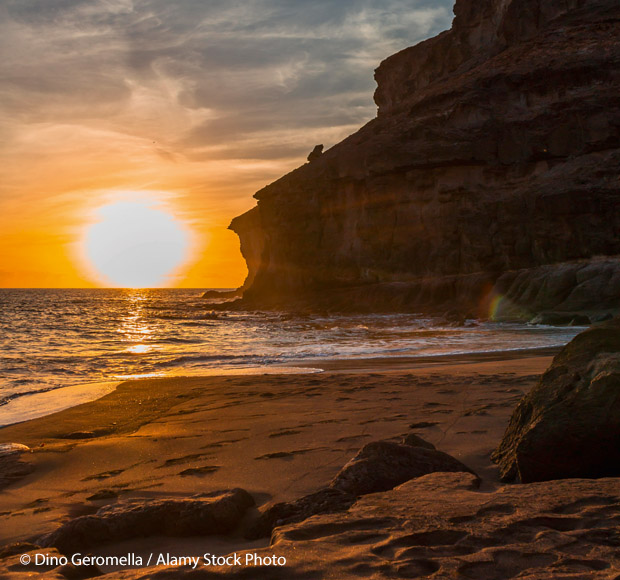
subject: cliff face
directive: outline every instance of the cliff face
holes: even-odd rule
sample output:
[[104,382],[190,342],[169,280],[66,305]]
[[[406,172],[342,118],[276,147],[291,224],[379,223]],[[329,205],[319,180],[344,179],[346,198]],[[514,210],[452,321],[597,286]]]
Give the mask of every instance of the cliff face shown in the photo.
[[617,309],[620,304],[620,5],[616,0],[457,0],[453,29],[386,59],[376,71],[378,117],[321,156],[256,193],[257,207],[232,221],[231,227],[238,235],[250,271],[242,303],[249,307],[297,308],[306,306],[342,310],[435,310],[450,307],[484,314],[491,300],[502,297],[512,312]]

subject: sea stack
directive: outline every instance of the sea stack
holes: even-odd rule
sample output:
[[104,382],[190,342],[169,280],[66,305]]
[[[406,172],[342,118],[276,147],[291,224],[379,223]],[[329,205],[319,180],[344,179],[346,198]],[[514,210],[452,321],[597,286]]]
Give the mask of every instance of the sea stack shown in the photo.
[[256,193],[257,206],[230,224],[239,237],[249,271],[240,307],[442,312],[449,309],[472,315],[528,319],[541,312],[582,313],[597,318],[620,307],[620,8],[616,0],[457,0],[452,29],[388,58],[376,69],[378,116],[341,143]]

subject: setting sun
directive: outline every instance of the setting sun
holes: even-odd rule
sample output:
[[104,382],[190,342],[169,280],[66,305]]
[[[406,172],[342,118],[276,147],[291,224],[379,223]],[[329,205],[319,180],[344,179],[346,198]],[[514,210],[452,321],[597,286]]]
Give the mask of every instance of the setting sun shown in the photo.
[[187,260],[189,249],[189,235],[185,228],[174,216],[155,206],[155,202],[139,201],[120,201],[100,207],[97,211],[100,220],[89,227],[83,241],[83,250],[90,264],[104,281],[111,286],[135,288],[165,286],[169,276]]

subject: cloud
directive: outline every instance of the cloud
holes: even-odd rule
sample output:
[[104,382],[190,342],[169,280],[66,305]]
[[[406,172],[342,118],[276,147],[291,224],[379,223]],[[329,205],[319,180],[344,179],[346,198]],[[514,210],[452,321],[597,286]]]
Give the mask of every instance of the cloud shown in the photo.
[[181,147],[194,142],[204,133],[206,144],[211,143],[209,128],[217,127],[221,139],[242,137],[239,127],[246,124],[247,132],[289,125],[294,130],[337,123],[346,125],[372,116],[372,69],[387,55],[449,26],[450,2],[379,0],[316,0],[302,3],[291,0],[210,1],[182,0],[172,3],[167,0],[6,0],[0,3],[0,35],[7,56],[0,65],[3,81],[0,95],[4,112],[30,123],[56,120],[88,123],[90,118],[140,134],[146,129],[138,113],[133,127],[126,124],[134,106],[133,96],[151,93],[154,100],[167,100],[170,114],[186,115],[188,109],[208,112],[209,119],[203,126],[189,127],[183,121],[178,128],[188,134],[168,137]]
[[252,193],[304,161],[307,154],[317,142],[329,147],[375,116],[373,71],[383,58],[451,26],[453,0],[118,0],[0,0],[0,203],[0,230],[16,231],[35,221],[40,229],[78,223],[82,217],[70,207],[93,207],[102,191],[121,189],[174,191],[185,214],[205,223],[226,225],[232,216],[252,206]]

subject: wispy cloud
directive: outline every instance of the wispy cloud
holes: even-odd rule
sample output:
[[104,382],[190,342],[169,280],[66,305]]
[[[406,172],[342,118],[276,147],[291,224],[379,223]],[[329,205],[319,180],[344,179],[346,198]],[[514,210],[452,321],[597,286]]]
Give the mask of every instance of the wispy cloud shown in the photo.
[[452,19],[450,0],[184,0],[0,0],[0,182],[0,209],[34,200],[75,191],[84,204],[84,191],[99,182],[102,186],[174,188],[188,212],[217,207],[223,223],[250,202],[251,192],[301,162],[315,143],[333,144],[375,115],[373,69],[388,55],[448,28]]

